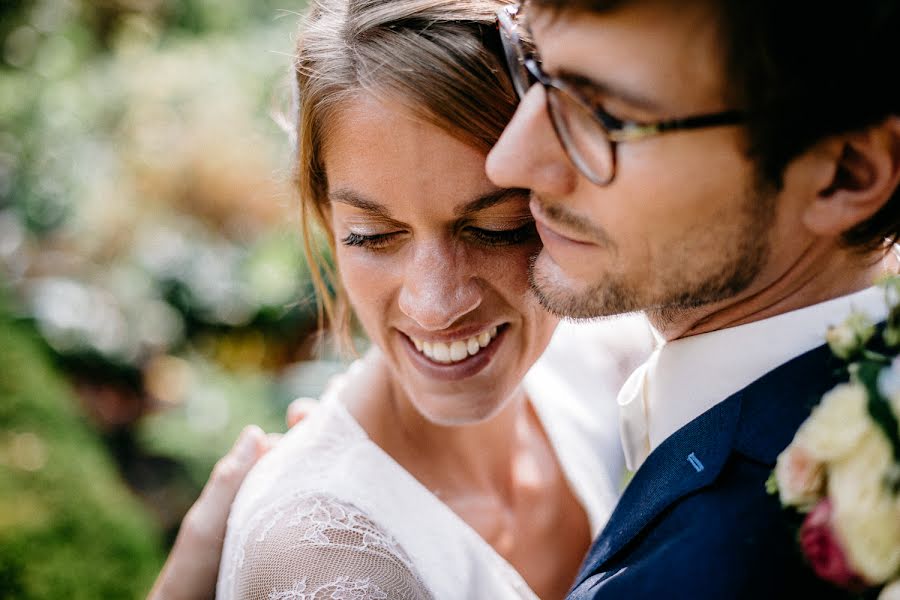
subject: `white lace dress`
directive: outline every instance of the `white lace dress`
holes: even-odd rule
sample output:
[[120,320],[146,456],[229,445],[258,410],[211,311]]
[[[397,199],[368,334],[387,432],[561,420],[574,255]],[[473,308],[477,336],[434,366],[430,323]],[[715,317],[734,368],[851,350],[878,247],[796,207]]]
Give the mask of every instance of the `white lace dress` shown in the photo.
[[[372,441],[334,394],[322,399],[322,407],[293,430],[250,472],[231,510],[216,594],[220,600],[245,599],[275,600],[476,599],[537,598],[519,574],[467,524]],[[586,510],[594,536],[604,524],[616,501],[623,460],[618,438],[615,395],[630,366],[646,351],[647,331],[639,319],[626,319],[612,325],[561,325],[543,358],[528,373],[524,385],[574,492]]]

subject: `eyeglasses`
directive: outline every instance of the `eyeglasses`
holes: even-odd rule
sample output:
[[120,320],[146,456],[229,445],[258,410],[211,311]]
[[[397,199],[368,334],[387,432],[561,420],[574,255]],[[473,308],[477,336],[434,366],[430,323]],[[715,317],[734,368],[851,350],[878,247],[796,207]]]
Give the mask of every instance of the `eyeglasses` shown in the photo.
[[600,186],[610,184],[616,175],[616,145],[621,142],[630,142],[676,130],[686,130],[743,123],[745,116],[741,111],[733,110],[649,123],[619,120],[589,100],[582,90],[569,81],[549,75],[543,71],[533,47],[525,40],[531,37],[524,23],[519,22],[520,5],[510,5],[497,12],[497,22],[508,68],[515,89],[520,100],[536,82],[545,88],[547,109],[558,139],[570,160],[589,181]]

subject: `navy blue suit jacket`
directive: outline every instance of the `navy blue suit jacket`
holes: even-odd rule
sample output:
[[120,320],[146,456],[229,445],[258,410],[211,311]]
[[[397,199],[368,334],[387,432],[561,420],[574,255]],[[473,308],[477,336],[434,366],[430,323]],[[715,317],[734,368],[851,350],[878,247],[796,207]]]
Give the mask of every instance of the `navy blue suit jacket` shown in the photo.
[[765,485],[778,457],[822,395],[839,382],[839,364],[824,345],[788,362],[712,408],[665,440],[635,473],[609,521],[588,554],[568,599],[757,598],[845,598],[846,594],[816,579],[797,548],[796,535],[776,496],[767,495]]

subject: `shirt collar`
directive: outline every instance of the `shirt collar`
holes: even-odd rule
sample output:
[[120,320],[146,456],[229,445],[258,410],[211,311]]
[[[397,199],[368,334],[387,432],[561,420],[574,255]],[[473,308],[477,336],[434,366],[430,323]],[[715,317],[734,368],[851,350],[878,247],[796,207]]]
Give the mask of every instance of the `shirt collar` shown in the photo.
[[629,377],[618,396],[620,411],[620,434],[628,468],[635,471],[660,443],[692,420],[778,366],[824,343],[827,327],[842,323],[853,310],[865,312],[877,322],[884,319],[888,312],[883,288],[873,287],[858,292],[747,324],[665,342],[658,336],[659,344],[647,361]]

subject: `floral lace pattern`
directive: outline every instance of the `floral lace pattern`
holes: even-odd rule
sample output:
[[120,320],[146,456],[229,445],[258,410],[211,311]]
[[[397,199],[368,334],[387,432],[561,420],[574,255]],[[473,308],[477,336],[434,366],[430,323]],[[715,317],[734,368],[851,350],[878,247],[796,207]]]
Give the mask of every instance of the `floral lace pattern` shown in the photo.
[[389,596],[368,578],[352,580],[347,577],[340,577],[336,580],[321,586],[314,590],[308,589],[307,578],[302,579],[294,584],[291,589],[279,592],[273,591],[268,600],[323,600],[327,599],[336,600],[387,600]]
[[252,527],[248,528],[233,581],[234,596],[220,589],[221,597],[260,600],[383,600],[389,599],[430,600],[432,596],[416,573],[410,560],[396,540],[357,507],[320,492],[295,493],[255,516]]

